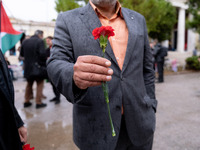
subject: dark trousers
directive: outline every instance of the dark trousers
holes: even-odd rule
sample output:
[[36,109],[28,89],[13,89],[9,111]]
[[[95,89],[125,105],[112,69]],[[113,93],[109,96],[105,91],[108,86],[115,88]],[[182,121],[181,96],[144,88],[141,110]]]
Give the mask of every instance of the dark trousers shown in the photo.
[[32,88],[34,81],[36,81],[37,85],[36,96],[36,104],[41,104],[42,97],[42,93],[44,85],[44,81],[43,79],[39,79],[37,80],[27,80],[27,83],[25,91],[25,102],[29,102],[33,95],[33,90]]
[[122,116],[121,128],[120,129],[119,137],[116,148],[114,149],[117,150],[151,150],[152,148],[153,142],[153,138],[146,144],[142,146],[138,147],[133,145],[131,142],[127,132],[125,121],[124,116]]
[[158,80],[159,82],[163,82],[164,80],[164,61],[159,61],[161,62],[157,62],[158,76]]
[[52,82],[50,82],[52,86],[54,94],[55,94],[55,98],[56,100],[60,100],[60,93],[57,89]]

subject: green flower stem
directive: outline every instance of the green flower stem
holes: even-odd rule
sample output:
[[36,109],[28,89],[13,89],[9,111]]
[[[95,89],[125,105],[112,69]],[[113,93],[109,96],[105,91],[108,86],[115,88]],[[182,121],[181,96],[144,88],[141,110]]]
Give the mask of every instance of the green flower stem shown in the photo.
[[116,135],[113,124],[110,111],[109,101],[108,90],[108,86],[107,82],[102,82],[102,86],[104,94],[105,100],[107,104],[108,113],[111,127],[112,133],[113,138],[115,135],[116,137]]
[[[114,126],[112,120],[111,113],[110,112],[109,99],[108,90],[108,86],[107,82],[102,82],[102,86],[104,94],[105,100],[107,104],[108,113],[111,127],[112,133],[113,138],[115,135],[116,137],[115,129],[114,131]],[[104,45],[102,46],[103,52],[103,58],[105,55],[105,51],[106,45]]]

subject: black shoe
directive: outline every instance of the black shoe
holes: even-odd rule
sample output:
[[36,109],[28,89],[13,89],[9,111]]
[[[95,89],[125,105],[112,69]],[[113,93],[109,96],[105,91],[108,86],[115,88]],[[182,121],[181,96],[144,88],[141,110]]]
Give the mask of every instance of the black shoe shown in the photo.
[[43,103],[39,104],[36,104],[36,109],[42,108],[47,106],[47,104]]
[[24,108],[29,107],[33,104],[29,102],[25,102],[24,104]]
[[56,100],[55,104],[59,104],[60,102],[60,100]]
[[165,81],[157,81],[154,83],[163,83]]
[[58,99],[54,98],[48,101],[53,102],[58,101],[56,100]]

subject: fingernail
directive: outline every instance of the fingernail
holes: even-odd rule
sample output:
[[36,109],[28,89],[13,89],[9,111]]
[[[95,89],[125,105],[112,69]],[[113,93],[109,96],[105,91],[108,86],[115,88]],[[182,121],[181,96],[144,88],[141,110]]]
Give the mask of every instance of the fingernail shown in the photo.
[[112,65],[111,64],[111,62],[107,61],[105,64],[108,66]]
[[109,69],[108,72],[108,74],[113,74],[113,70],[111,69]]
[[111,76],[106,76],[106,79],[109,80],[111,79]]

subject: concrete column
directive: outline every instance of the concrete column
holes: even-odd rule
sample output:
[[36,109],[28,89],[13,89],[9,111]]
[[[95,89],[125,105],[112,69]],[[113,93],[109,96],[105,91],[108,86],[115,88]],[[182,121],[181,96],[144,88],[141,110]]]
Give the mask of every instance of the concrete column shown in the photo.
[[188,46],[187,50],[189,51],[193,51],[195,49],[196,43],[196,34],[193,30],[189,29],[188,32],[188,44],[187,48]]
[[184,52],[185,42],[185,9],[183,8],[179,8],[178,23],[178,35],[177,39],[178,37],[177,47],[177,51],[180,52]]
[[[195,49],[196,43],[196,33],[191,29],[189,29],[188,32],[188,46],[187,50],[189,51],[193,51]],[[189,20],[192,20],[193,18],[193,17],[190,13],[189,15]]]

